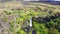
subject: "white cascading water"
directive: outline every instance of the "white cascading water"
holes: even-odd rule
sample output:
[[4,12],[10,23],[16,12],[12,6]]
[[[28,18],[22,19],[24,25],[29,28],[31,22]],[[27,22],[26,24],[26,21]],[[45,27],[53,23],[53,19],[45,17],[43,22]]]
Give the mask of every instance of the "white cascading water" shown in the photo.
[[30,20],[30,27],[32,27],[32,17]]

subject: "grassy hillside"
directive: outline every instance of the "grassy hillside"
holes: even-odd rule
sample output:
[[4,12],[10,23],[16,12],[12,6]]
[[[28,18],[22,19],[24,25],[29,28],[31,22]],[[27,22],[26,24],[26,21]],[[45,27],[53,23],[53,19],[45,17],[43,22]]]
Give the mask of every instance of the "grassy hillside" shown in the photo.
[[[19,3],[15,2],[7,2],[5,3],[0,3],[0,34],[24,34],[29,33],[27,34],[32,34],[33,30],[34,32],[34,33],[39,34],[60,34],[60,6],[55,5],[51,5],[42,3],[37,3],[33,2],[32,4],[32,2],[28,3],[23,3],[17,2]],[[27,26],[29,25],[29,21],[32,17],[33,19],[32,20],[33,22],[33,26],[31,28]],[[26,30],[27,29],[29,30]],[[28,32],[27,33],[27,31],[28,31]],[[36,31],[37,32],[35,32],[35,31]]]

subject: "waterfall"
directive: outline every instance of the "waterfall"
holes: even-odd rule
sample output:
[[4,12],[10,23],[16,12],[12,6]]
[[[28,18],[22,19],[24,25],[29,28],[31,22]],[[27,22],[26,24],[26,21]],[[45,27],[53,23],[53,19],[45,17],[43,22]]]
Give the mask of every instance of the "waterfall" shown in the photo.
[[32,27],[32,17],[30,20],[30,27]]

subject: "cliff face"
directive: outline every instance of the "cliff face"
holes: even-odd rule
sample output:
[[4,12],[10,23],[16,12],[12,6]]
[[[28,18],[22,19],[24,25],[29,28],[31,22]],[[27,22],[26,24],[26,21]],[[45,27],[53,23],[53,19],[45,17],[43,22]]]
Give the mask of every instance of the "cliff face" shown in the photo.
[[26,1],[55,1],[53,0],[23,0]]
[[0,0],[0,4],[1,3],[9,1],[24,1],[22,0]]
[[1,1],[13,1],[11,0],[0,0]]
[[[0,1],[18,1],[18,0],[0,0]],[[19,0],[20,1],[20,0]]]
[[53,0],[0,0],[1,1],[55,1]]
[[0,4],[1,3],[8,1],[13,1],[11,0],[0,0]]

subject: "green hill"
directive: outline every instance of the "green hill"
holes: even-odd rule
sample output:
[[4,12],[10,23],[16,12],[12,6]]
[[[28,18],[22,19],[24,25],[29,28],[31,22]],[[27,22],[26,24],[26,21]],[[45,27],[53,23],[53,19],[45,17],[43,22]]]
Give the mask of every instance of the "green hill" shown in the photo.
[[[32,31],[35,30],[36,32],[36,34],[60,34],[60,6],[55,5],[51,5],[42,3],[34,3],[32,2],[24,4],[23,2],[23,4],[19,2],[18,3],[16,2],[8,2],[4,3],[0,3],[0,34],[24,34],[29,33],[27,34],[32,34]],[[29,22],[30,18],[34,18],[32,19],[33,23],[33,26],[31,28],[27,25],[29,25]],[[26,31],[26,29],[27,29],[27,30]],[[29,32],[26,32],[27,31]]]

